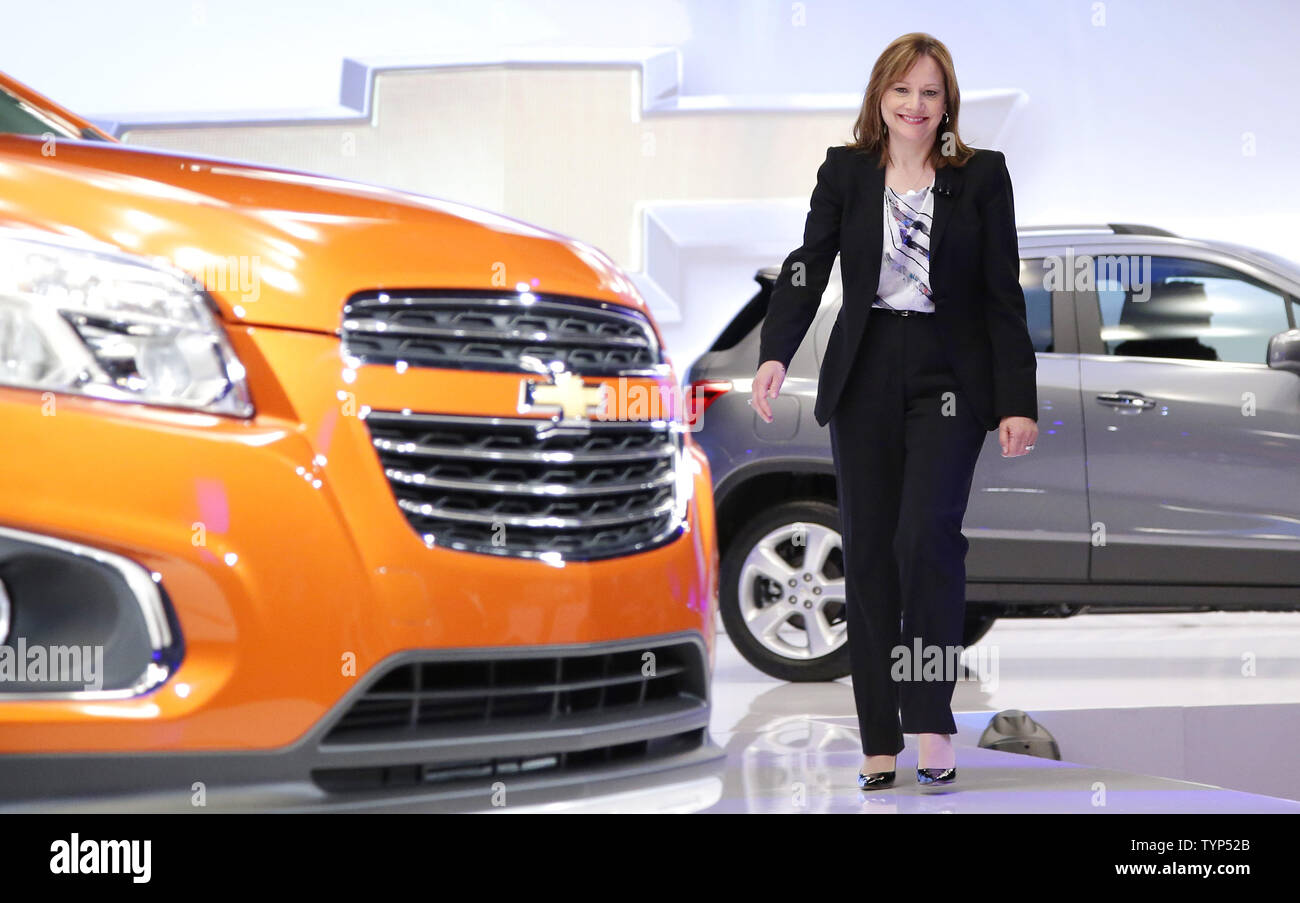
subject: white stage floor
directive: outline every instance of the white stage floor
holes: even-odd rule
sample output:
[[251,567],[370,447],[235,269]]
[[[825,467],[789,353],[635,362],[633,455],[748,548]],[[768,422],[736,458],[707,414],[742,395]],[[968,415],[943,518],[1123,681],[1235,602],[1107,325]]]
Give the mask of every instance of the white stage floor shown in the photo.
[[[710,766],[619,783],[615,792],[527,807],[534,811],[769,813],[820,812],[915,813],[1300,813],[1300,771],[1294,767],[1300,736],[1300,613],[1208,613],[1163,615],[1086,615],[1064,620],[1003,620],[978,644],[985,680],[958,681],[955,693],[957,783],[925,788],[915,784],[916,737],[907,735],[894,788],[862,793],[855,784],[861,753],[851,682],[793,684],[770,678],[748,664],[721,631],[713,684],[712,737],[725,754]],[[995,712],[1020,708],[1049,730],[1059,745],[1061,761],[979,748],[979,738]]]
[[[915,783],[916,737],[907,736],[894,788],[863,793],[854,785],[861,752],[850,680],[827,684],[791,684],[767,677],[748,664],[721,635],[713,684],[712,738],[727,751],[722,795],[700,811],[731,812],[853,811],[908,812],[1300,812],[1300,775],[1294,765],[1300,737],[1300,615],[1285,613],[1209,613],[1189,615],[1083,615],[1069,620],[1002,620],[973,650],[983,648],[986,681],[958,681],[955,693],[957,783],[924,789]],[[995,712],[1022,709],[1045,727],[1057,741],[1063,762],[978,748],[979,737]]]

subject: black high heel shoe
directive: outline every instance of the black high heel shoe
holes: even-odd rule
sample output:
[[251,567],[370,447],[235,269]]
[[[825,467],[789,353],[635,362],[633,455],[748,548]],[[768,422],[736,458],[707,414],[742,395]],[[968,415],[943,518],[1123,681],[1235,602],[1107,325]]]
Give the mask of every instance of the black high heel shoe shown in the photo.
[[892,770],[885,772],[864,773],[858,772],[858,786],[860,790],[869,790],[880,789],[892,786],[896,776],[896,771]]
[[952,783],[956,776],[956,768],[954,766],[946,769],[932,768],[917,768],[917,783],[924,785],[947,784]]
[[866,773],[868,774],[859,773],[858,778],[858,786],[860,790],[869,790],[880,789],[892,786],[895,780],[896,771],[888,771],[890,772]]

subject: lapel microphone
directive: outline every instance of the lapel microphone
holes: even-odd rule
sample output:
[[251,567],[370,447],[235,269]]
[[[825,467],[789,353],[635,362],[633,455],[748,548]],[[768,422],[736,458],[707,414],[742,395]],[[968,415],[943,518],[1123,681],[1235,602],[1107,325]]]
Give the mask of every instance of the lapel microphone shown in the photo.
[[951,175],[950,168],[944,166],[936,175],[934,187],[934,194],[950,197],[954,194],[950,178]]

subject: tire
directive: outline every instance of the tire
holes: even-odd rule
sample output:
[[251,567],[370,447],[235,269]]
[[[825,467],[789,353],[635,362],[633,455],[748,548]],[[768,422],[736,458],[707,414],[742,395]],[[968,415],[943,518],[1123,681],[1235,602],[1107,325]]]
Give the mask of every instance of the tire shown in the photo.
[[[720,613],[728,637],[748,662],[769,676],[792,682],[834,681],[851,673],[843,592],[842,552],[838,509],[824,502],[808,500],[782,503],[755,516],[729,546],[720,564]],[[784,586],[759,571],[760,566],[770,576],[777,571],[772,553],[784,564],[802,565],[812,545],[825,541],[826,554],[817,573],[797,567],[784,574]],[[762,640],[750,626],[750,621],[773,605],[788,606],[789,616],[778,620],[775,631]],[[805,617],[818,616],[825,639],[820,655],[809,645]],[[794,604],[790,604],[789,578],[797,581]]]
[[[851,670],[842,602],[842,548],[839,544],[840,526],[838,508],[824,502],[808,500],[784,503],[758,514],[728,547],[720,566],[720,615],[728,637],[748,662],[767,675],[790,682],[813,682],[834,681],[849,675]],[[810,528],[807,535],[816,536],[818,529],[834,534],[835,547],[823,567],[822,577],[839,577],[841,604],[838,611],[832,605],[826,605],[827,623],[840,635],[838,645],[822,655],[798,654],[798,649],[780,650],[781,643],[764,643],[751,629],[746,615],[760,602],[785,605],[789,602],[756,598],[757,588],[741,586],[742,574],[751,555],[759,544],[793,531],[800,523]],[[997,618],[968,613],[964,622],[963,647],[973,646],[995,625]],[[796,639],[801,631],[806,636],[800,612],[791,616],[786,634]],[[775,547],[793,562],[802,562],[800,552],[787,543],[774,543]],[[775,597],[775,586],[766,589],[769,595]]]

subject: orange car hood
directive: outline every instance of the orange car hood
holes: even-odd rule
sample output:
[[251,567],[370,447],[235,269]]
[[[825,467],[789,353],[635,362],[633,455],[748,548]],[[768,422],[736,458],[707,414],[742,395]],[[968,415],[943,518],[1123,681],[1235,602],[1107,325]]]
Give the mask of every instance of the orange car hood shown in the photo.
[[339,329],[344,302],[354,292],[378,289],[461,288],[558,293],[607,300],[646,312],[643,300],[612,259],[589,245],[492,212],[451,202],[329,177],[212,158],[178,155],[107,142],[63,140],[51,144],[31,136],[0,135],[0,225],[23,226],[102,241],[134,254],[164,258],[206,284],[228,321],[327,332]]

